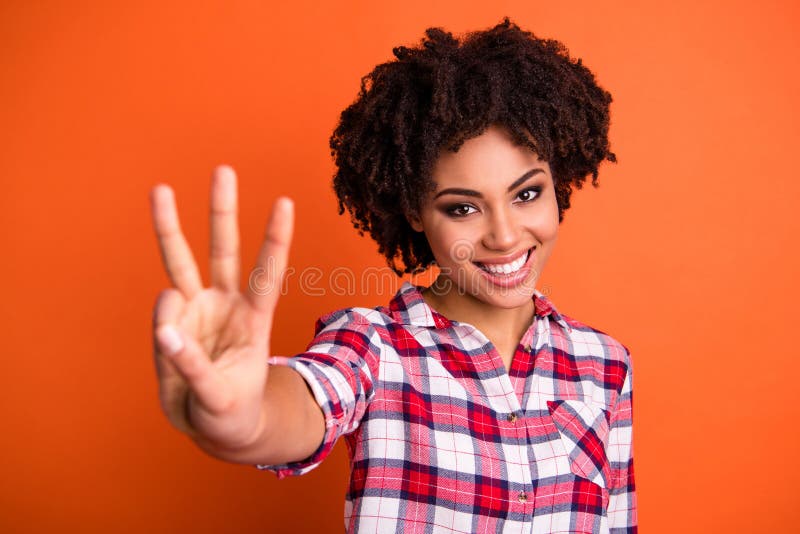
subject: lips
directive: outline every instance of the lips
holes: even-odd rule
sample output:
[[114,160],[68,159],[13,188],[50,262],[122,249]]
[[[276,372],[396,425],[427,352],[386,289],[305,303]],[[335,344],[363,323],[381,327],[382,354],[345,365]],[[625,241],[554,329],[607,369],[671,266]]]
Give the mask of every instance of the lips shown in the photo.
[[521,254],[516,258],[510,261],[501,263],[496,261],[478,262],[474,262],[478,267],[487,272],[496,275],[509,275],[517,273],[526,263],[533,249],[529,249]]
[[491,260],[480,262],[472,262],[479,268],[478,272],[489,282],[495,286],[505,288],[512,288],[518,286],[527,280],[532,269],[536,246],[514,257],[507,259],[503,258],[502,262]]

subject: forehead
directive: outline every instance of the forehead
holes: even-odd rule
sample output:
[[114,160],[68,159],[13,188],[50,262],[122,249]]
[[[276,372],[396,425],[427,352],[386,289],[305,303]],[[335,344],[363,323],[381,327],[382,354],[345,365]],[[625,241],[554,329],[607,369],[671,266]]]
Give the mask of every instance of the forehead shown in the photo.
[[457,152],[443,149],[433,167],[432,178],[437,190],[453,186],[474,187],[495,184],[503,186],[514,181],[526,172],[534,168],[543,168],[549,172],[549,165],[528,147],[516,144],[510,134],[503,127],[491,126],[480,135],[466,140]]

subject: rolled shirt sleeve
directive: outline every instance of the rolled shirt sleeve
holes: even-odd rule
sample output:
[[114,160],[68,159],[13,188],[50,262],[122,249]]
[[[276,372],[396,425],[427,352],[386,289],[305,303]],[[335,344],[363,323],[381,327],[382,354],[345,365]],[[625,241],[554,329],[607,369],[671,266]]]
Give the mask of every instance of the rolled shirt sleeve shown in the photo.
[[[305,474],[319,465],[328,455],[339,437],[357,429],[370,401],[374,395],[374,383],[377,377],[383,343],[376,329],[362,313],[350,309],[337,311],[318,319],[316,326],[316,333],[305,352],[291,358],[277,357],[271,359],[270,364],[290,367],[299,373],[307,383],[323,413],[326,427],[323,439],[318,449],[306,459],[281,465],[256,465],[257,468],[275,472],[279,478]],[[368,313],[375,311],[363,310]]]

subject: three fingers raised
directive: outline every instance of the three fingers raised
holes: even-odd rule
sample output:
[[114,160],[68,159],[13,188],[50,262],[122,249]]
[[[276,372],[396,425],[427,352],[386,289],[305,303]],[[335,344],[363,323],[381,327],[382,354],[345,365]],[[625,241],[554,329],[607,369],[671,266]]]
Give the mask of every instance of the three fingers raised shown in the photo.
[[[175,288],[163,292],[156,306],[154,329],[157,367],[162,378],[177,372],[188,384],[198,402],[211,412],[223,410],[230,402],[232,392],[208,355],[193,336],[182,333],[178,327],[186,302],[203,290],[201,277],[190,248],[181,231],[173,190],[167,185],[157,185],[151,192],[153,222],[167,273]],[[237,217],[236,175],[229,166],[220,166],[215,169],[211,191],[211,277],[213,286],[226,291],[237,291],[239,282],[239,237]],[[252,307],[266,315],[265,334],[269,332],[272,311],[280,293],[282,276],[288,262],[288,253],[293,231],[293,202],[285,196],[275,201],[256,265],[248,281],[247,297]]]

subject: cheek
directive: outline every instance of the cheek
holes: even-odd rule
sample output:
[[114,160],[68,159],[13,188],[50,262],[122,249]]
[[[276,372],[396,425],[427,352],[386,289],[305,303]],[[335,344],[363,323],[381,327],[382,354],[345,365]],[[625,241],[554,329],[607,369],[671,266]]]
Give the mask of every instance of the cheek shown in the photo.
[[537,219],[536,226],[537,227],[540,241],[555,241],[557,237],[559,229],[559,220],[558,207],[554,197],[551,202],[547,204],[547,209],[541,211]]
[[556,239],[559,229],[558,215],[557,211],[543,210],[536,213],[532,218],[527,221],[527,227],[536,237],[538,241],[545,242]]
[[474,242],[469,238],[473,235],[467,230],[469,225],[463,224],[455,224],[451,223],[445,223],[431,227],[426,233],[426,237],[436,260],[441,265],[450,264],[467,260],[474,256]]
[[542,241],[546,241],[555,242],[558,236],[559,226],[557,216],[554,220],[548,221],[548,224],[543,227],[541,233],[541,237]]

